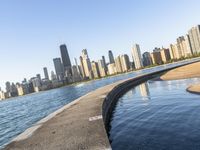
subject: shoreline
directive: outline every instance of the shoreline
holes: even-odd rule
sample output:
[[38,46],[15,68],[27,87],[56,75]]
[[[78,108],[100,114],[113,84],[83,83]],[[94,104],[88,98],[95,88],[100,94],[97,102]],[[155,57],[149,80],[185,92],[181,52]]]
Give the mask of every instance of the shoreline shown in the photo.
[[[111,100],[106,100],[107,105],[105,105],[105,99],[111,91],[115,93],[115,96],[111,97],[113,98],[118,95],[131,86],[133,86],[145,80],[147,80],[152,76],[157,74],[178,67],[170,67],[166,68],[163,68],[158,71],[153,71],[149,73],[144,73],[135,77],[119,81],[92,91],[85,95],[62,107],[58,110],[52,113],[46,117],[39,121],[31,127],[27,129],[19,135],[6,145],[4,149],[53,149],[85,149],[111,149],[109,141],[106,133],[107,125],[109,117],[109,113],[114,106],[114,102]],[[116,92],[119,92],[116,96]],[[181,66],[185,64],[180,64]]]
[[[200,68],[200,62],[195,62],[197,63],[190,64],[180,67],[173,69],[164,73],[164,74],[154,80],[161,81],[178,80],[181,79],[198,78],[200,78],[200,69],[197,68]],[[187,92],[200,95],[200,83],[196,83],[196,84],[191,85],[188,87],[186,89]]]
[[192,85],[190,85],[186,90],[187,92],[195,94],[200,95],[200,83]]
[[195,62],[197,63],[190,64],[180,67],[177,68],[172,70],[168,71],[159,77],[160,80],[165,80],[163,81],[169,80],[173,80],[193,78],[199,78],[200,76],[200,69],[197,68],[200,68],[200,62]]
[[[20,134],[4,146],[3,150],[16,149],[16,150],[21,149],[48,149],[52,150],[57,149],[66,149],[73,150],[81,148],[83,149],[88,148],[86,144],[84,146],[83,142],[89,140],[84,138],[89,138],[91,142],[87,143],[88,144],[93,145],[91,150],[95,149],[104,150],[111,150],[110,144],[105,130],[104,124],[102,119],[92,122],[89,121],[91,117],[94,117],[101,114],[102,111],[100,106],[101,106],[106,94],[116,85],[124,81],[119,81],[110,85],[105,86],[90,92],[87,94],[79,98],[64,106],[40,120],[32,126]],[[56,134],[58,132],[62,132],[56,136],[68,139],[64,142],[62,141],[63,145],[60,145],[60,148],[56,147],[55,142],[52,146],[53,141],[46,141],[46,138],[52,136],[52,134]],[[77,105],[84,105],[84,103],[89,103],[85,101],[90,101],[96,100],[97,104],[93,104],[97,108],[93,109],[87,109],[81,107]],[[63,136],[63,129],[61,129],[66,122],[68,130],[66,134],[70,134],[71,136],[75,134],[75,139],[69,136]],[[82,130],[92,130],[99,133],[90,135],[92,134],[85,135],[85,131]],[[69,138],[72,138],[73,142],[68,142]],[[32,142],[33,137],[39,135],[39,137],[36,137]],[[60,127],[55,128],[54,125],[57,126],[57,123]],[[72,130],[78,125],[77,130]],[[87,107],[94,107],[87,104]],[[44,142],[41,145],[41,139]],[[67,118],[69,119],[62,119],[62,117]],[[60,129],[62,131],[54,131]],[[79,115],[84,117],[79,118]],[[72,111],[74,113],[67,113]],[[64,112],[67,115],[63,115]],[[57,121],[58,118],[61,121]],[[46,131],[40,131],[44,129]],[[26,142],[30,140],[30,143]],[[37,144],[33,144],[35,141]],[[71,118],[70,114],[73,116]],[[85,117],[86,113],[88,115]],[[79,110],[83,109],[84,111]],[[94,130],[98,129],[99,131]],[[76,125],[74,124],[76,121]],[[78,134],[82,134],[78,136]],[[39,140],[38,142],[38,138],[40,138]],[[81,140],[81,142],[77,141]],[[58,123],[61,122],[61,124]],[[47,125],[50,124],[50,126]],[[88,112],[85,111],[90,111]]]
[[196,59],[200,58],[198,57],[193,57],[195,58],[181,60],[179,61],[172,62],[165,64],[152,66],[148,66],[144,68],[135,70],[132,70],[127,72],[114,74],[115,75],[110,75],[103,77],[90,80],[87,80],[83,81],[70,84],[61,86],[59,87],[46,90],[37,92],[35,92],[24,95],[13,97],[8,98],[0,100],[0,102],[8,100],[12,100],[14,98],[20,98],[25,96],[29,96],[33,94],[38,94],[40,93],[49,91],[61,88],[73,86],[77,86],[81,84],[85,84],[86,82],[86,84],[92,82],[105,79],[119,76],[126,74],[129,74],[135,72],[146,70],[154,68],[161,66],[169,65],[170,64],[174,64],[182,62],[189,60]]

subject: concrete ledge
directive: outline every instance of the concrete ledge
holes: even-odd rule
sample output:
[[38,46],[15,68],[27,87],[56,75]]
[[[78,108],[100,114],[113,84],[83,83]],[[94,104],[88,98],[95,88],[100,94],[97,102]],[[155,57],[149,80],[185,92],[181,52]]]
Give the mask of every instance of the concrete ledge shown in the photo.
[[[131,79],[129,79],[114,87],[108,94],[104,101],[102,106],[103,114],[103,119],[108,136],[109,136],[110,122],[111,116],[112,118],[112,113],[115,108],[117,102],[120,96],[121,96],[133,87],[138,85],[148,80],[156,77],[170,70],[183,66],[191,64],[197,62],[199,62],[199,60],[196,60],[196,61],[185,64],[184,64],[169,68],[165,68],[161,70],[150,73],[144,74]],[[187,91],[193,93],[197,94],[196,92],[192,92],[187,90]]]
[[89,94],[84,95],[83,97],[79,98],[68,104],[59,109],[52,113],[47,116],[39,121],[31,127],[27,129],[22,133],[12,140],[11,142],[24,140],[28,138],[38,129],[46,122],[48,121],[60,113],[64,112],[63,111],[76,103],[82,99],[80,98],[82,98],[88,95]]
[[122,95],[133,87],[138,85],[148,80],[160,75],[160,74],[165,72],[166,71],[171,69],[163,69],[165,70],[158,71],[151,73],[149,73],[142,75],[136,77],[125,81],[120,84],[119,84],[113,88],[111,92],[109,92],[103,103],[102,107],[103,111],[103,118],[105,126],[107,133],[109,133],[110,124],[110,120],[112,116],[112,113],[115,108],[117,102],[120,96]]

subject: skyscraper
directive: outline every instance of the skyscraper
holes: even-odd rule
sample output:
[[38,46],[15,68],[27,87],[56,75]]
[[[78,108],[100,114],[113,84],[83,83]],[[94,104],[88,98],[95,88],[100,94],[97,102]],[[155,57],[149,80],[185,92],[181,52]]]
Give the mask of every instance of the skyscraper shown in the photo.
[[13,82],[12,84],[11,87],[11,97],[19,96],[18,95],[18,94],[16,86]]
[[36,74],[36,76],[39,80],[41,82],[42,81],[41,76],[40,74]]
[[151,54],[151,56],[153,64],[158,64],[159,65],[163,64],[161,55],[160,48],[155,48]]
[[52,81],[57,79],[57,76],[53,73],[55,72],[51,71],[51,79]]
[[107,75],[107,66],[106,61],[104,56],[102,56],[103,66],[105,70],[105,71]]
[[[186,57],[192,55],[192,51],[191,40],[189,36],[190,35],[184,35],[186,36],[181,36],[178,38],[177,39],[177,43],[173,44],[175,45],[171,44],[170,43],[170,48],[169,50],[171,59],[180,59],[182,57]],[[194,43],[193,42],[193,47],[195,47]],[[192,36],[191,34],[191,38],[193,38]]]
[[72,74],[71,63],[67,48],[65,44],[61,45],[60,44],[60,49],[62,61],[65,72],[67,72],[66,75],[67,76],[71,76]]
[[122,70],[123,72],[127,72],[130,68],[130,63],[129,58],[127,54],[123,54],[125,55],[121,55],[120,61],[121,61]]
[[146,66],[152,65],[152,61],[151,56],[149,52],[145,52],[144,54],[143,52],[143,65]]
[[11,86],[10,82],[7,81],[5,84],[6,84],[6,92],[10,93],[11,91]]
[[191,42],[188,34],[186,34],[185,37],[185,46],[186,44],[185,56],[189,56],[193,54],[192,53]]
[[41,90],[41,86],[42,86],[40,81],[38,77],[34,78],[32,78],[31,81],[33,85],[34,90],[35,92],[39,92]]
[[115,62],[116,70],[117,73],[122,73],[123,69],[122,71],[121,57],[122,56],[117,56],[119,57],[115,58]]
[[63,81],[64,79],[64,70],[63,65],[60,58],[54,58],[53,60],[56,73],[57,78],[59,81]]
[[91,64],[94,77],[95,78],[99,78],[100,76],[100,72],[99,67],[97,62],[93,61],[92,60]]
[[85,79],[86,76],[85,73],[83,62],[83,57],[81,56],[79,57],[80,61],[80,68],[81,74],[83,79]]
[[100,75],[101,77],[105,77],[106,75],[105,66],[104,65],[104,61],[103,60],[99,60],[98,63]]
[[117,72],[116,68],[115,63],[111,63],[113,64],[108,64],[108,73],[109,75],[113,75],[117,73]]
[[140,48],[138,44],[135,44],[132,48],[132,54],[135,65],[135,68],[138,69],[142,68],[143,67],[141,55]]
[[170,58],[172,59],[176,59],[175,56],[175,49],[173,44],[170,44],[169,53],[170,51]]
[[44,74],[45,79],[49,80],[49,78],[48,71],[46,67],[43,68]]
[[109,58],[109,62],[110,64],[115,63],[113,54],[111,50],[109,50],[108,53]]
[[180,58],[185,56],[185,50],[186,48],[184,36],[181,36],[177,38],[177,49],[178,49],[177,53],[180,53],[178,54]]
[[171,58],[170,57],[170,53],[169,49],[163,48],[160,50],[162,60],[164,64],[165,63],[168,62]]
[[72,68],[72,73],[73,77],[72,75],[73,82],[77,82],[81,81],[81,77],[79,71],[78,72],[78,67],[75,65],[73,65]]
[[173,59],[177,59],[181,58],[181,55],[179,51],[180,49],[179,50],[178,45],[176,42],[175,44],[171,44],[170,47],[170,57]]
[[82,78],[83,78],[80,66],[78,65],[77,60],[78,59],[74,58],[76,68],[77,68],[78,73],[82,80]]
[[85,49],[83,49],[82,52],[82,56],[81,60],[83,65],[83,69],[86,77],[90,77],[91,72],[92,72],[91,68],[91,64],[90,60],[88,56],[87,50]]
[[195,26],[197,27],[193,27],[188,31],[189,37],[191,44],[192,52],[195,53],[199,53],[200,51],[200,25]]

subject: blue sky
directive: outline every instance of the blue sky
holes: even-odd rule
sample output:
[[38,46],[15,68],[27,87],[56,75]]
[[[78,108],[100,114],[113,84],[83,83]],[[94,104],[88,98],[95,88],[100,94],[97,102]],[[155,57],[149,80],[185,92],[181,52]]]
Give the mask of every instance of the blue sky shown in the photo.
[[200,0],[111,0],[0,0],[0,62],[1,66],[0,79],[0,86],[4,88],[4,82],[9,81],[13,82],[22,81],[24,77],[30,78],[40,72],[43,77],[42,67],[47,67],[49,72],[54,69],[52,59],[56,57],[60,57],[59,45],[63,43],[67,44],[72,63],[74,57],[79,57],[82,49],[87,47],[91,60],[98,60],[103,55],[107,56],[108,50],[111,49],[115,56],[125,53],[131,55],[131,47],[133,43],[139,43],[141,47],[141,52],[150,51],[155,47],[167,46],[175,41],[178,36],[186,34],[189,28],[200,23]]

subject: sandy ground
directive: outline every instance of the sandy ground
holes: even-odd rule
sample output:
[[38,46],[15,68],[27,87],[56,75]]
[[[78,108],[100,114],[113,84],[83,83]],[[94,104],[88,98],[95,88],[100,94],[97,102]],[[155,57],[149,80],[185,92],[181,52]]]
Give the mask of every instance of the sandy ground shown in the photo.
[[[193,64],[192,64],[177,68],[169,71],[160,77],[161,80],[171,80],[184,79],[189,78],[200,77],[200,62],[198,62]],[[198,84],[197,82],[197,84],[189,86],[186,90],[189,92],[197,94],[200,94],[200,83]]]
[[177,68],[169,71],[160,77],[161,80],[171,80],[184,79],[189,78],[200,77],[200,62],[198,62],[193,64],[192,64]]
[[200,83],[198,84],[192,85],[187,88],[187,91],[192,93],[199,94],[200,94]]

